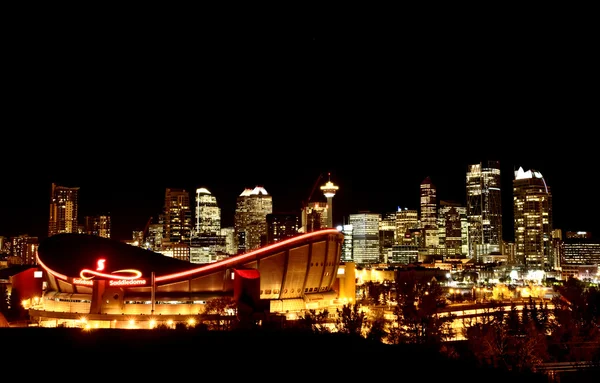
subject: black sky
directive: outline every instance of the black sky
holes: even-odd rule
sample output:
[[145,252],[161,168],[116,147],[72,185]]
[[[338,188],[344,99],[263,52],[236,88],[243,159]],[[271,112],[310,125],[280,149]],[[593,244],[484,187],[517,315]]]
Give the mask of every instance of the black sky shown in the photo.
[[[523,12],[455,18],[406,12],[394,23],[370,21],[344,22],[315,16],[300,24],[286,20],[268,24],[221,17],[210,22],[195,20],[191,15],[121,12],[102,14],[86,12],[78,18],[17,12],[5,44],[4,116],[0,150],[0,235],[46,235],[51,182],[80,187],[80,216],[111,213],[114,238],[126,239],[162,209],[165,188],[209,188],[223,209],[223,224],[231,225],[236,197],[246,188],[262,184],[273,197],[275,211],[298,211],[321,173],[341,187],[334,201],[334,220],[341,223],[347,214],[365,210],[383,213],[401,207],[418,208],[420,182],[428,175],[437,187],[439,198],[464,202],[466,165],[490,159],[502,161],[504,217],[510,224],[513,168],[539,169],[553,190],[556,228],[598,231],[598,204],[587,195],[595,191],[598,70],[593,29],[585,12],[539,9],[535,13]],[[505,239],[513,237],[505,225]],[[318,189],[312,197],[323,198]]]

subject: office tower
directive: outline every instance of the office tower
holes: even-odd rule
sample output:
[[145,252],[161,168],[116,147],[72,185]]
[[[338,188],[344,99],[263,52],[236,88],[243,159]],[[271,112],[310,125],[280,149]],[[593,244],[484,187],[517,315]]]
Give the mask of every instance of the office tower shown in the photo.
[[256,249],[266,243],[267,231],[267,225],[266,216],[272,213],[272,205],[273,207],[272,196],[261,186],[257,186],[253,189],[247,188],[237,197],[234,219],[234,228],[236,235],[238,254]]
[[342,245],[341,258],[341,262],[353,262],[353,249],[352,245],[353,231],[353,226],[349,224],[346,224],[338,228],[344,235],[344,240]]
[[33,265],[37,264],[36,259],[37,250],[39,242],[37,237],[31,237],[27,235],[22,235],[11,238],[12,246],[12,255],[19,259],[20,264],[25,265]]
[[272,213],[266,215],[267,227],[267,244],[271,244],[285,240],[296,236],[299,234],[300,224],[300,218],[298,214],[290,213]]
[[499,161],[488,161],[483,163],[468,165],[466,176],[467,217],[469,225],[469,251],[468,256],[480,262],[483,255],[501,254],[502,235],[501,178],[500,165]]
[[233,226],[229,227],[222,227],[220,231],[220,235],[225,238],[225,246],[224,250],[225,254],[229,255],[235,255],[237,252],[237,247],[235,237],[235,230]]
[[420,218],[421,226],[425,236],[424,247],[437,247],[439,243],[438,237],[437,220],[437,191],[435,186],[431,181],[430,177],[426,177],[420,184]]
[[418,211],[413,209],[404,208],[404,210],[399,207],[396,213],[396,241],[398,244],[402,244],[405,242],[410,242],[410,230],[417,228],[419,224],[418,215]]
[[50,215],[49,219],[48,236],[50,236],[61,233],[77,233],[78,225],[78,199],[79,187],[70,187],[62,186],[52,183],[51,189]]
[[521,166],[514,174],[513,187],[514,226],[517,262],[531,267],[540,268],[548,267],[555,268],[558,262],[552,255],[552,232],[553,228],[552,217],[552,197],[550,188],[546,183],[541,173],[535,170],[524,171]]
[[327,199],[327,228],[333,228],[333,208],[332,201],[339,187],[333,184],[330,179],[330,173],[329,175],[329,179],[327,183],[320,187]]
[[393,245],[396,243],[396,212],[387,213],[382,216],[379,223],[380,251],[383,259],[381,260],[386,264],[390,258],[391,260],[391,253]]
[[352,250],[353,260],[357,266],[373,264],[381,262],[379,239],[379,223],[381,216],[380,214],[365,212],[367,213],[349,214],[349,223],[352,227]]
[[216,197],[211,194],[206,188],[197,188],[195,200],[196,202],[195,212],[196,220],[195,228],[190,245],[190,262],[195,263],[208,263],[217,261],[219,254],[225,254],[226,241],[225,237],[220,234],[221,228],[221,211],[217,204]]
[[468,232],[469,230],[466,209],[466,207],[457,202],[441,200],[438,212],[438,229],[439,245],[446,248],[455,249],[459,250],[457,254],[465,256],[468,254]]
[[189,244],[192,233],[192,213],[190,205],[190,193],[184,189],[179,189],[167,188],[165,194],[164,214],[163,247],[170,247],[176,244]]
[[302,209],[302,220],[300,232],[305,233],[314,231],[319,230],[327,226],[328,218],[328,207],[326,203],[318,202],[310,202]]
[[110,238],[110,215],[101,215],[97,216],[84,216],[84,226],[83,233],[90,235],[94,235],[99,236],[105,238]]
[[196,218],[195,231],[195,235],[216,235],[220,233],[221,225],[221,209],[218,207],[216,197],[212,195],[210,191],[205,188],[197,188],[195,200],[196,204],[195,213]]

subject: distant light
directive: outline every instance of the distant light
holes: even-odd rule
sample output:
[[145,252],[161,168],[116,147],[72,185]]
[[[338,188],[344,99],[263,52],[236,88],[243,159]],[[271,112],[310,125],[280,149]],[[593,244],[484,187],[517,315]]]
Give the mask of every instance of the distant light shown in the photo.
[[343,227],[340,225],[339,225],[335,228],[339,231],[343,231]]
[[42,278],[43,276],[43,272],[41,271],[34,271],[34,278]]

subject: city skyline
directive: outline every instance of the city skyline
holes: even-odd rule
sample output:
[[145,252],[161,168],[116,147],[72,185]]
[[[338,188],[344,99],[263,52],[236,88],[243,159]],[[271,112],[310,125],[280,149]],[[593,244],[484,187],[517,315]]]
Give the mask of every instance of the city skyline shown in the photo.
[[[415,166],[393,173],[388,165],[365,172],[342,160],[325,167],[316,162],[299,165],[289,165],[287,170],[268,166],[241,174],[230,173],[223,167],[201,172],[195,177],[184,172],[174,172],[169,175],[150,177],[146,183],[127,176],[127,171],[114,169],[98,172],[83,173],[66,169],[51,169],[37,174],[37,178],[28,178],[28,173],[13,177],[13,182],[20,187],[3,188],[1,196],[3,201],[13,201],[0,207],[0,236],[30,235],[45,238],[48,227],[48,212],[51,182],[62,186],[79,187],[79,222],[84,216],[111,215],[111,237],[120,240],[131,239],[132,230],[141,230],[152,216],[154,224],[164,205],[165,188],[182,188],[188,190],[192,202],[196,188],[205,187],[214,195],[221,210],[222,227],[232,226],[236,198],[244,189],[262,185],[273,198],[273,213],[300,213],[301,206],[308,198],[314,185],[311,201],[327,201],[319,187],[327,183],[330,172],[331,181],[340,188],[333,199],[334,224],[338,225],[346,222],[350,214],[366,211],[383,214],[395,211],[399,208],[419,209],[419,185],[428,176],[437,189],[438,203],[442,200],[459,202],[464,205],[466,200],[466,165],[488,160],[469,161],[448,159],[421,163],[420,167]],[[572,181],[583,178],[590,170],[578,164],[572,166],[559,160],[531,161],[509,161],[500,159],[502,183],[503,240],[513,240],[512,189],[513,169],[536,170],[541,172],[551,189],[553,197],[554,227],[566,231],[591,231],[593,235],[598,227],[595,221],[596,204],[578,207],[582,200],[580,187],[575,187]],[[157,169],[157,174],[166,174],[164,169]]]

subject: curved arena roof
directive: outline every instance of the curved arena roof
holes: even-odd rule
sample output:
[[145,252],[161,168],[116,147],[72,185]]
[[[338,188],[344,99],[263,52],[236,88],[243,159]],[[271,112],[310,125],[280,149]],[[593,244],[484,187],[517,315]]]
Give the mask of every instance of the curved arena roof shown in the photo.
[[[289,255],[301,248],[310,248],[317,243],[337,243],[336,247],[329,251],[321,250],[315,252],[321,254],[320,269],[331,272],[338,266],[343,234],[335,229],[325,229],[298,236],[242,254],[209,264],[196,264],[168,257],[162,254],[147,250],[117,241],[96,236],[81,234],[58,234],[50,237],[41,242],[38,248],[38,263],[55,278],[63,282],[81,284],[86,281],[91,284],[91,278],[121,280],[124,286],[128,285],[124,280],[149,280],[154,272],[156,285],[162,285],[219,274],[234,268],[261,268],[261,263],[272,268],[260,272],[274,273],[272,266],[267,259],[282,259],[277,263],[282,266],[290,264]],[[295,260],[291,263],[296,270],[300,266],[307,274],[313,266],[309,256],[303,256],[301,263]],[[288,271],[286,267],[278,267],[283,280]],[[140,287],[147,283],[138,283]]]

